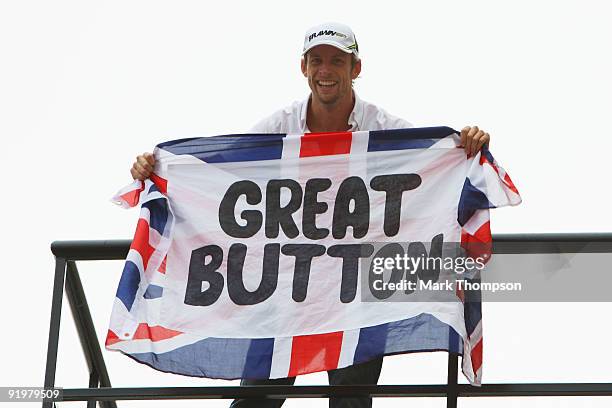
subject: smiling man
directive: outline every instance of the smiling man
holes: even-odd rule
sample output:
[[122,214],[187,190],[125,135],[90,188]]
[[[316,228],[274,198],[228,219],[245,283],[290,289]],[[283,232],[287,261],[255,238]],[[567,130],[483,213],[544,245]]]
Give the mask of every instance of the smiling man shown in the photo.
[[307,80],[312,93],[305,100],[294,103],[258,123],[251,131],[258,133],[292,133],[327,132],[388,129],[413,127],[409,122],[391,115],[374,105],[360,99],[353,90],[353,82],[361,72],[361,63],[357,41],[352,31],[348,26],[337,23],[326,23],[307,30],[305,37],[300,69]]
[[[296,102],[264,119],[251,129],[250,133],[272,133],[299,134],[315,132],[335,132],[394,129],[412,127],[411,123],[388,113],[374,104],[361,100],[353,90],[353,82],[360,74],[362,66],[357,42],[354,33],[348,26],[337,23],[325,23],[307,30],[302,51],[301,70],[308,82],[311,92],[305,100]],[[331,385],[376,384],[380,375],[382,364],[382,357],[364,363],[328,372],[329,381]],[[464,127],[461,132],[462,145],[468,155],[473,155],[490,139],[489,134],[475,127]],[[146,153],[138,156],[130,172],[134,179],[144,180],[151,175],[155,162],[152,154]],[[284,401],[279,399],[242,399],[233,401],[231,408],[272,407],[280,407]],[[330,398],[330,408],[372,407],[372,398],[360,397],[358,398]],[[242,380],[241,385],[292,385],[296,378],[282,378],[271,380]]]

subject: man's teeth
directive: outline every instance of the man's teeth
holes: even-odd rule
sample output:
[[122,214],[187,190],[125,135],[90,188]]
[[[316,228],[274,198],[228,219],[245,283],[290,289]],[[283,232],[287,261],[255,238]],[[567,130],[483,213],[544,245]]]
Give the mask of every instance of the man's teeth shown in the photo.
[[323,86],[332,86],[336,84],[336,82],[334,81],[317,81],[318,85]]

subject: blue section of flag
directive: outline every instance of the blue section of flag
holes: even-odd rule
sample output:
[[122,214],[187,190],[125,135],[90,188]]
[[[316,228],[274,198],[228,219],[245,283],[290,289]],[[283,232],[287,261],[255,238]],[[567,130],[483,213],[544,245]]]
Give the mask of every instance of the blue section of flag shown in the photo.
[[442,350],[456,351],[462,354],[462,343],[460,348],[457,348],[457,334],[452,327],[442,322],[430,314],[423,313],[412,318],[399,321],[388,323],[388,328],[387,339],[385,349],[385,354],[392,354],[400,352]]
[[242,373],[251,343],[251,339],[242,339],[206,338],[192,344],[186,345],[164,353],[143,353],[127,354],[135,359],[151,366],[161,371],[199,377],[233,379],[240,378]]
[[151,284],[150,284],[144,294],[144,298],[149,299],[153,299],[161,297],[163,293],[163,288],[159,286]]
[[412,318],[361,329],[354,357],[354,364],[361,363],[386,354],[401,352],[433,350],[448,350],[449,352],[462,353],[463,343],[458,333],[451,327],[429,314],[421,314]]
[[140,274],[137,265],[130,261],[126,261],[118,287],[116,295],[125,306],[128,311],[130,310],[134,302],[140,282]]
[[[467,333],[471,335],[479,323],[482,319],[482,303],[481,305],[482,296],[481,292],[476,290],[464,290],[464,317]],[[480,277],[478,274],[476,277],[467,280],[471,283],[480,283],[481,281]]]
[[458,206],[458,223],[463,227],[467,222],[470,219],[477,209],[495,208],[489,201],[486,195],[480,190],[473,186],[468,178],[466,178],[461,194]]
[[448,351],[454,353],[462,354],[463,352],[463,342],[461,338],[457,332],[451,327],[449,325],[449,344]]
[[423,128],[369,131],[368,152],[411,149],[428,148],[441,139],[457,132],[451,128],[447,127],[430,127],[428,128]]
[[168,219],[168,211],[167,200],[164,198],[160,198],[154,200],[148,201],[142,204],[142,208],[147,208],[149,211],[149,226],[157,231],[162,236]]
[[241,378],[257,379],[269,377],[272,363],[272,356],[274,348],[274,338],[265,338],[261,339],[252,339],[248,350]]
[[231,135],[189,139],[183,139],[159,144],[157,147],[165,150],[176,155],[188,154],[208,163],[217,163],[250,161],[269,160],[280,159],[282,155],[282,151],[284,134],[246,134],[244,135]]
[[360,330],[358,342],[355,352],[354,359],[354,364],[362,363],[384,354],[387,336],[388,324],[382,324],[380,325],[363,328]]

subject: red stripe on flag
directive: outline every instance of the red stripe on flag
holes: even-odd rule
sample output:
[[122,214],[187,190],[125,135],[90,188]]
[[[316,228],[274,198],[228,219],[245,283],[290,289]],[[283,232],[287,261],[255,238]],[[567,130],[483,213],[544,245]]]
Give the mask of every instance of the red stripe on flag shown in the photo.
[[487,221],[479,227],[477,231],[473,235],[467,234],[472,242],[488,243],[492,241],[492,237],[490,229],[490,221]]
[[479,164],[482,165],[485,163],[490,163],[486,157],[485,154],[481,154],[481,155],[480,159]]
[[490,257],[492,252],[492,238],[489,221],[487,221],[472,235],[462,229],[461,236],[461,247],[465,249],[468,255],[473,258],[482,257],[486,263]]
[[144,189],[144,182],[140,181],[140,188],[135,190],[132,190],[120,196],[120,198],[126,202],[130,207],[132,207],[136,206],[139,202],[140,194]]
[[152,341],[158,341],[171,338],[176,336],[183,333],[182,332],[173,330],[160,326],[149,326],[145,323],[140,323],[137,328],[136,332],[134,333],[133,340],[149,339]]
[[149,260],[151,256],[155,250],[149,243],[149,224],[145,219],[139,218],[135,234],[131,244],[130,248],[136,250],[142,256],[143,265],[146,271]]
[[167,256],[165,256],[159,268],[158,267],[158,272],[165,274],[166,270],[166,266]]
[[155,184],[162,194],[167,194],[167,183],[168,183],[166,179],[162,178],[157,175],[153,173],[150,177],[151,181]]
[[510,189],[517,194],[519,194],[518,190],[510,178],[508,174],[505,174],[503,180],[506,186]]
[[480,369],[482,365],[483,351],[483,339],[481,338],[472,349],[470,358],[471,358],[473,372],[476,376],[476,372]]
[[343,332],[337,332],[314,335],[298,336],[293,337],[292,343],[291,358],[288,376],[291,377],[298,375],[314,372],[329,370],[337,368],[341,348],[342,344]]
[[306,134],[301,137],[300,157],[322,156],[326,155],[345,154],[350,153],[352,138],[352,132],[336,132],[328,133],[314,133]]
[[116,343],[121,341],[119,338],[113,331],[109,330],[108,329],[107,338],[106,336],[105,346],[109,346]]

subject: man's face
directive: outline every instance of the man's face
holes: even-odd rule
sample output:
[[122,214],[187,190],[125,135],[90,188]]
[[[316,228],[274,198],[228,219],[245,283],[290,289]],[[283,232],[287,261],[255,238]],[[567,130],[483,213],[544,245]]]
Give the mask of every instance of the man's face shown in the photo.
[[309,87],[311,88],[313,98],[323,104],[332,105],[348,95],[351,96],[352,82],[359,75],[361,68],[361,62],[357,61],[352,67],[352,55],[344,52],[330,45],[320,45],[309,50],[302,62],[301,68],[304,75],[308,80]]

